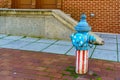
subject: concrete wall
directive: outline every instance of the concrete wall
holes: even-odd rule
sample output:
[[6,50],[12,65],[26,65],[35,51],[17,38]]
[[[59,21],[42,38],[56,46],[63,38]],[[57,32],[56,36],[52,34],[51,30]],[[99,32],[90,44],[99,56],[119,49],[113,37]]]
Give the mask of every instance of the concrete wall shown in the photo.
[[[59,10],[57,10],[35,9],[34,10],[32,9],[1,9],[0,12],[0,34],[4,34],[17,35],[22,36],[39,37],[50,38],[55,39],[70,40],[69,36],[74,32],[75,32],[74,30],[74,26],[77,25],[78,22],[76,21],[72,18],[63,12]],[[103,40],[99,37],[93,33],[91,31],[90,34],[95,36],[97,39],[95,43],[96,44],[103,44]]]
[[46,16],[45,19],[45,36],[49,38],[53,38],[62,39],[69,39],[69,37],[72,32],[67,26],[66,28],[64,24],[61,24],[61,22],[57,20],[56,19],[55,17],[51,16]]
[[4,34],[19,35],[25,36],[40,37],[50,38],[63,39],[69,39],[69,36],[72,32],[68,27],[59,21],[52,15],[52,11],[51,10],[39,11],[32,11],[28,10],[24,11],[24,10],[19,11],[15,10],[7,10],[5,11],[1,10],[0,13],[0,33]]

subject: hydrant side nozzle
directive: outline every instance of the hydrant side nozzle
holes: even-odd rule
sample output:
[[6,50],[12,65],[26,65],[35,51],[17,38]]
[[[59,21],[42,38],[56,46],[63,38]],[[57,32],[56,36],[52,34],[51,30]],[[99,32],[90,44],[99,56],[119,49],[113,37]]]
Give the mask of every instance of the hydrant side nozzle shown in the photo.
[[89,38],[89,43],[92,43],[96,41],[96,38],[94,36],[90,35]]

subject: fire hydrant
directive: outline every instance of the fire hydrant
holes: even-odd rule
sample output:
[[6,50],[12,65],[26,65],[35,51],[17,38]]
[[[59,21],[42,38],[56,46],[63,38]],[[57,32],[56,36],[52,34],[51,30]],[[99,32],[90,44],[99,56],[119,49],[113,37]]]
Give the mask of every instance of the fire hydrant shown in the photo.
[[86,74],[88,71],[88,55],[89,51],[88,51],[90,46],[93,45],[90,43],[94,43],[92,42],[96,41],[96,38],[88,33],[90,32],[88,31],[91,31],[91,27],[89,25],[86,20],[86,15],[84,14],[81,15],[81,20],[80,21],[75,27],[76,33],[73,33],[70,37],[73,45],[76,49],[76,73],[79,74]]

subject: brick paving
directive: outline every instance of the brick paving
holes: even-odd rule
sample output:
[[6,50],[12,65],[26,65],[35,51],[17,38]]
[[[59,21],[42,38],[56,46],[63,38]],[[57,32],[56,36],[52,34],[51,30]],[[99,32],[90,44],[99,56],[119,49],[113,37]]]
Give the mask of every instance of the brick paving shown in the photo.
[[106,61],[105,60],[89,59],[89,72],[85,75],[79,75],[75,74],[74,70],[75,68],[75,56],[71,56],[59,54],[52,54],[40,52],[25,51],[21,50],[7,49],[1,48],[0,51],[0,80],[120,80],[120,63],[116,62]]

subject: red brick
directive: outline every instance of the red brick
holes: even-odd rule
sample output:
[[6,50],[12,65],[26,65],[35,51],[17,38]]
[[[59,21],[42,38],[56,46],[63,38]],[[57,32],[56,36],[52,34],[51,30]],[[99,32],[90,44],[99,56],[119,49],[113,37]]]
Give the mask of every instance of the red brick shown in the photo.
[[13,78],[13,80],[26,80],[23,78]]
[[102,70],[99,68],[94,67],[92,70],[96,72],[100,72]]
[[103,68],[106,68],[104,69],[108,68],[114,70],[115,65],[112,63],[105,63],[103,64]]
[[[119,30],[120,32],[119,20],[118,22],[119,18],[118,20],[119,11],[118,8],[119,10],[119,5],[120,1],[103,0],[101,1],[102,0],[97,1],[85,0],[69,0],[71,1],[64,0],[62,4],[63,4],[62,10],[68,14],[71,14],[73,18],[77,20],[78,22],[80,19],[80,14],[84,12],[85,13],[86,13],[88,17],[87,18],[87,19],[89,23],[92,27],[93,31],[100,32],[118,33],[120,33]],[[95,17],[90,17],[90,13],[94,13],[95,15]],[[116,26],[117,28],[114,27]]]
[[43,71],[44,71],[48,68],[44,67],[38,67],[34,70]]
[[81,78],[79,77],[75,80],[90,80],[86,78]]
[[49,76],[52,77],[58,78],[62,78],[62,74],[58,73],[50,73]]
[[45,71],[49,72],[53,72],[54,73],[60,71],[57,69],[49,68]]
[[6,76],[10,74],[10,71],[0,71],[0,75],[6,75]]
[[51,80],[50,77],[47,77],[39,76],[39,78],[35,80]]
[[12,80],[14,79],[10,76],[1,76],[0,74],[0,80]]
[[38,75],[43,76],[48,76],[50,74],[47,72],[43,71],[39,71],[35,73]]
[[63,75],[62,80],[73,80],[75,79],[71,76],[64,76]]
[[114,78],[110,77],[102,77],[101,76],[102,80],[116,80]]
[[[68,79],[70,80],[74,77],[69,75],[72,73],[65,71],[65,69],[69,66],[75,66],[75,64],[66,63],[68,58],[69,60],[71,57],[71,61],[74,62],[74,55],[73,57],[65,56],[66,55],[59,55],[46,53],[36,52],[22,51],[16,50],[4,49],[0,49],[0,53],[5,55],[9,58],[3,57],[0,61],[1,62],[0,69],[0,80],[31,80],[29,79],[38,80],[63,80],[67,78]],[[119,79],[120,69],[116,66],[120,66],[120,64],[116,62],[105,61],[101,60],[89,59],[91,60],[89,60],[92,65],[89,65],[89,70],[92,70],[94,73],[103,78],[103,80],[110,80],[109,77],[112,80]],[[12,56],[7,53],[11,52],[10,54],[14,55],[17,51],[19,54],[19,56],[28,56],[28,57],[23,59],[23,57],[19,57],[19,59],[23,61],[23,64],[18,64],[16,60],[14,60],[14,57],[10,57]],[[49,54],[49,59],[52,61],[58,62],[60,64],[56,65],[43,65],[42,60],[47,60]],[[95,77],[95,76],[87,74],[86,75],[84,79],[89,79],[89,77]],[[57,60],[53,59],[53,57],[57,57]],[[62,58],[61,60],[61,57],[63,56],[67,60],[64,59]],[[36,56],[38,60],[35,59],[35,55]],[[67,75],[63,75],[63,73],[65,74]],[[33,65],[28,65],[30,64],[32,64]],[[40,58],[43,57],[45,58]],[[28,61],[28,64],[27,63]],[[100,66],[101,65],[103,66]],[[116,68],[118,69],[115,69]]]

